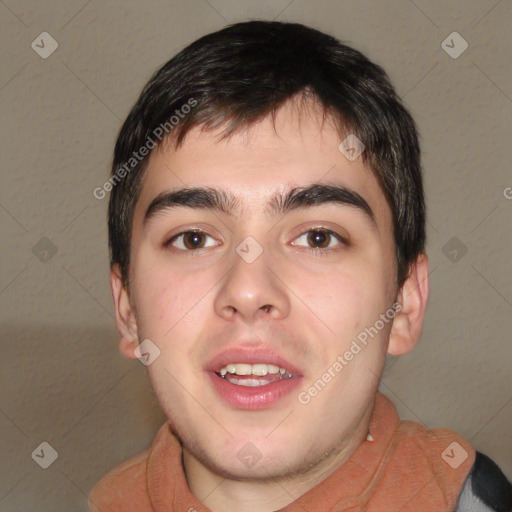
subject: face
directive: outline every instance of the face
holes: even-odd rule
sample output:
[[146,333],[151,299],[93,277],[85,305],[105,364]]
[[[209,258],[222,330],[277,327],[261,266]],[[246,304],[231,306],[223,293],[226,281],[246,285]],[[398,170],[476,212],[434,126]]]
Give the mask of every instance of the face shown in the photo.
[[[391,212],[376,179],[360,158],[350,162],[338,148],[342,139],[332,124],[326,122],[322,128],[319,116],[301,115],[290,101],[277,114],[275,129],[269,118],[219,143],[220,131],[191,130],[178,151],[168,145],[152,153],[134,217],[130,269],[130,302],[134,316],[133,340],[151,340],[161,353],[147,369],[154,389],[171,425],[184,444],[185,456],[230,477],[260,479],[300,473],[322,460],[327,452],[346,449],[369,417],[385,359],[392,322],[382,320],[396,300],[396,265]],[[184,188],[209,188],[193,196],[168,194]],[[372,335],[363,343],[363,331],[373,327]],[[308,196],[297,192],[314,185]],[[126,353],[137,345],[125,344]],[[292,193],[294,200],[283,200]]]

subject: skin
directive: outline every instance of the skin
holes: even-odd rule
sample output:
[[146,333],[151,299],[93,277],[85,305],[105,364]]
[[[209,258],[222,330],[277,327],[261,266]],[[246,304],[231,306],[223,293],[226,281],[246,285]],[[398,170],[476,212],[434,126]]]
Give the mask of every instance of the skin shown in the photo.
[[[221,127],[213,132],[194,127],[178,150],[168,144],[151,153],[143,186],[135,211],[132,236],[129,292],[123,285],[118,265],[112,266],[111,283],[122,354],[132,358],[139,342],[149,338],[162,352],[147,369],[153,386],[171,426],[183,442],[184,469],[191,492],[214,511],[273,511],[292,502],[337,470],[365,439],[386,354],[401,355],[410,351],[419,340],[428,296],[428,259],[420,254],[401,290],[396,287],[396,265],[391,212],[376,179],[360,158],[351,162],[337,149],[342,139],[332,123],[321,124],[320,114],[313,108],[305,112],[291,100],[278,111],[274,128],[270,117],[220,142]],[[268,344],[303,371],[301,386],[269,409],[254,411],[236,409],[219,399],[202,366],[222,349],[244,343],[250,346]],[[357,208],[331,203],[292,211],[283,217],[269,217],[264,210],[267,201],[273,194],[314,183],[338,184],[351,188],[363,197],[375,213],[376,227]],[[158,194],[184,185],[220,187],[237,195],[241,208],[230,215],[217,211],[179,207],[158,213],[143,225],[144,212]],[[314,383],[347,349],[360,332],[373,324],[397,300],[403,309],[306,406],[296,396]],[[162,244],[173,235],[194,228],[204,230],[206,248],[184,251],[183,237],[167,248]],[[308,242],[307,231],[319,227],[330,229],[348,240],[347,244],[328,237],[330,247],[317,249]],[[264,249],[253,263],[247,264],[234,250],[249,235]],[[251,469],[240,462],[236,454],[249,441],[261,452],[261,459]]]

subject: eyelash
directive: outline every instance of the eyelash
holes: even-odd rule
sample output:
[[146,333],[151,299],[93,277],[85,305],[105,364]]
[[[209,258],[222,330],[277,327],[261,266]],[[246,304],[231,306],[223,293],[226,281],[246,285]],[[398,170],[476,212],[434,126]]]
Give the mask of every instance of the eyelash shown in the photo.
[[[326,228],[318,227],[314,227],[316,228],[311,228],[297,236],[294,240],[296,240],[302,237],[311,233],[319,233],[330,236],[331,238],[328,245],[332,242],[332,238],[336,239],[342,246],[348,246],[347,240],[336,232]],[[301,247],[315,256],[328,256],[330,252],[340,250],[339,246],[333,247],[335,248],[329,247],[324,248],[318,247],[302,247]]]
[[[174,235],[168,240],[162,244],[164,248],[170,249],[171,251],[179,253],[184,253],[188,256],[196,256],[204,247],[196,249],[178,249],[172,246],[172,243],[185,235],[192,233],[197,233],[213,238],[204,231],[195,229],[190,229]],[[325,234],[334,238],[343,245],[347,246],[348,244],[347,240],[337,233],[329,229],[318,227],[311,228],[297,236],[294,240],[313,232]],[[303,249],[307,250],[316,256],[327,256],[329,251],[334,251],[339,250],[339,248],[303,247]]]

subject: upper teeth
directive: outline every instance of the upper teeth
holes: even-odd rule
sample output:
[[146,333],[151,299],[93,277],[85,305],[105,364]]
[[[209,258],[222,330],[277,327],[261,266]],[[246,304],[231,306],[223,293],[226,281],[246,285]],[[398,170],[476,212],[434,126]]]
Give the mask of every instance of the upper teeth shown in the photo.
[[281,376],[288,372],[285,369],[275,365],[269,364],[256,364],[234,363],[230,363],[220,369],[219,373],[223,376],[227,374],[227,373],[241,375],[249,375],[264,376],[268,374],[274,374],[281,373]]

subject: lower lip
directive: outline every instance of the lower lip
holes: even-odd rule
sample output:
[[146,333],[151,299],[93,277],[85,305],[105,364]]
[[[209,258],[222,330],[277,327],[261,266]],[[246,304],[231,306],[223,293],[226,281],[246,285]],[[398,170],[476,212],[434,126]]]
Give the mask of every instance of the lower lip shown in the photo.
[[286,379],[281,379],[262,386],[252,387],[240,386],[232,383],[220,377],[214,372],[207,372],[215,389],[222,399],[232,406],[242,409],[262,409],[267,408],[275,404],[299,385],[301,378],[296,376]]

